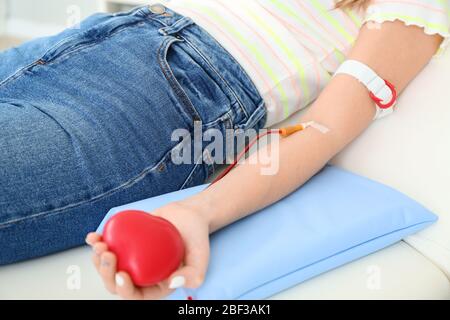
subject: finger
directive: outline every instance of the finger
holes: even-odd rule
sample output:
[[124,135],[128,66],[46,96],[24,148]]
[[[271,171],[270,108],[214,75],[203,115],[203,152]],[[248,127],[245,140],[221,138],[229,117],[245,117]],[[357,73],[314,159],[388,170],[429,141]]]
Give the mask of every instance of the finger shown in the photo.
[[100,234],[93,232],[92,232],[87,235],[85,240],[87,244],[91,246],[98,242],[102,240],[102,238]]
[[146,300],[155,300],[160,299],[168,295],[173,291],[169,289],[168,289],[167,285],[164,286],[160,284],[157,285],[140,289],[142,290],[143,298]]
[[171,275],[170,280],[168,287],[170,289],[177,289],[182,287],[189,288],[198,288],[203,282],[203,276],[195,267],[189,266],[182,267]]
[[204,279],[207,269],[209,257],[209,242],[207,238],[206,240],[201,242],[202,245],[197,244],[193,245],[187,245],[186,248],[185,261],[185,265],[183,266],[171,275],[169,285],[169,289],[176,289],[181,287],[192,288],[197,288],[203,283]]
[[99,256],[100,256],[105,252],[108,250],[107,244],[103,242],[98,242],[94,244],[92,248],[93,248],[94,253]]
[[107,251],[107,247],[106,243],[101,242],[97,242],[93,247],[93,253],[92,260],[98,272],[100,272],[100,255]]
[[143,299],[143,295],[141,290],[140,289],[135,287],[132,281],[130,276],[125,272],[118,272],[115,276],[116,291],[118,295],[124,299],[129,300],[141,300]]
[[115,274],[116,289],[116,293],[121,297],[128,300],[140,300],[144,299],[147,300],[152,300],[159,299],[169,294],[172,291],[167,289],[167,285],[163,287],[162,285],[156,285],[143,288],[138,287],[134,285],[132,280],[130,276],[125,272],[119,272]]
[[99,271],[100,265],[100,256],[94,253],[93,255],[92,253],[92,262],[94,265],[97,271],[99,272],[100,270]]
[[100,263],[99,272],[108,291],[112,293],[116,293],[116,286],[115,282],[116,266],[117,260],[115,255],[108,251],[101,254],[100,259]]

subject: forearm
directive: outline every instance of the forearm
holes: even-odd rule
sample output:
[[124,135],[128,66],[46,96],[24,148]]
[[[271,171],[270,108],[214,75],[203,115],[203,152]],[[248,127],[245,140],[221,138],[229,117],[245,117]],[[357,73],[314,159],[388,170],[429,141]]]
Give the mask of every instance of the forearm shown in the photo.
[[[306,129],[280,141],[278,152],[279,170],[273,175],[261,175],[264,164],[250,161],[239,166],[220,181],[199,194],[185,201],[190,205],[196,206],[210,221],[210,230],[214,231],[270,204],[282,198],[303,184],[321,168],[337,153],[362,132],[371,122],[375,112],[374,104],[369,96],[366,88],[350,76],[340,75],[334,78],[303,117],[301,122],[312,120],[327,126],[330,130],[326,135],[312,128]],[[365,63],[372,67],[378,74],[394,83],[399,92],[420,72],[435,52],[441,40],[438,36],[425,35],[421,29],[414,27],[406,27],[400,22],[384,23],[381,30],[371,30],[365,27],[361,31],[357,41],[349,57]],[[256,152],[252,157],[259,157]]]
[[[312,127],[280,140],[278,149],[274,150],[269,145],[252,154],[249,160],[237,167],[221,180],[190,200],[190,202],[207,209],[208,219],[211,223],[212,232],[249,214],[265,207],[287,195],[304,183],[319,170],[338,152],[350,141],[369,125],[374,114],[374,108],[365,90],[357,82],[339,77],[331,82],[321,96],[301,119],[302,122],[313,120],[324,125],[331,130],[325,135]],[[253,162],[252,158],[261,158],[260,154],[266,154],[269,152],[273,153],[268,157],[273,161],[278,161],[276,174],[262,175],[265,165],[257,160]],[[342,94],[343,90],[352,90],[352,95]],[[353,122],[350,127],[344,125]]]

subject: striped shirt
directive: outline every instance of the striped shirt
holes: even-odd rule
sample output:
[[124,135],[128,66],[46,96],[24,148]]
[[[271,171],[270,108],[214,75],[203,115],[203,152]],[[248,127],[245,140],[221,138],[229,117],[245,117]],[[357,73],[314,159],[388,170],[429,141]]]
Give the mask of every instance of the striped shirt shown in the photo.
[[450,20],[449,0],[373,0],[366,12],[334,9],[334,0],[165,0],[164,4],[173,10],[190,17],[219,41],[224,48],[231,53],[249,75],[263,98],[267,107],[268,115],[266,126],[271,126],[285,119],[295,112],[309,105],[320,93],[355,42],[361,25],[367,22],[374,28],[380,28],[383,21],[401,20],[407,24],[423,27],[427,34],[441,34],[445,39],[442,49],[448,41]]

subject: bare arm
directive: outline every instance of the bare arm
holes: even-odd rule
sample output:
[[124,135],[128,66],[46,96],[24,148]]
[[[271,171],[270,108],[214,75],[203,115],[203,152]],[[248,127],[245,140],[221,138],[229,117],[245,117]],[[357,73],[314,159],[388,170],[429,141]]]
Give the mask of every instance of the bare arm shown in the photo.
[[[242,164],[215,185],[186,201],[205,214],[210,224],[210,230],[214,231],[223,227],[282,198],[303,184],[329,161],[335,155],[370,125],[375,112],[374,102],[369,98],[367,89],[355,79],[346,75],[339,75],[333,79],[304,116],[302,121],[312,120],[324,124],[332,130],[325,135],[311,128],[288,137],[280,142],[279,159],[279,171],[274,175],[261,175],[261,164]],[[427,35],[418,27],[408,27],[400,22],[385,22],[381,29],[370,29],[364,26],[348,58],[359,60],[370,66],[382,77],[392,82],[400,93],[430,60],[442,41],[441,37]]]
[[[197,195],[180,202],[167,205],[154,211],[153,214],[166,218],[178,228],[185,243],[186,252],[183,266],[172,274],[170,278],[154,286],[143,288],[135,287],[129,275],[123,271],[116,271],[116,255],[109,251],[99,234],[90,233],[86,241],[94,247],[93,261],[108,290],[127,299],[156,299],[168,294],[175,288],[182,287],[195,288],[201,285],[207,270],[209,255],[209,234],[282,198],[303,184],[329,161],[336,154],[368,127],[375,113],[374,103],[370,99],[366,88],[355,79],[346,75],[337,75],[329,84],[304,116],[302,121],[314,120],[327,126],[331,131],[325,135],[311,128],[281,140],[279,147],[279,171],[273,175],[261,175],[262,164],[245,163],[239,166],[218,182]],[[380,30],[373,30],[363,27],[349,58],[361,61],[372,67],[380,76],[392,82],[400,92],[420,71],[428,62],[437,49],[442,40],[440,36],[427,35],[418,27],[406,27],[402,22],[386,22]]]

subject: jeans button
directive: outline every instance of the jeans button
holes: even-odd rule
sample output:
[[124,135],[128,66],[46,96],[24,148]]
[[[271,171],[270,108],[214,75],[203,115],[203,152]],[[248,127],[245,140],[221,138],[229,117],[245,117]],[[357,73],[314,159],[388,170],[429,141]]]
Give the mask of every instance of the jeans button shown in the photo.
[[159,4],[154,4],[149,6],[150,11],[155,14],[164,14],[166,11],[165,7],[163,5]]

